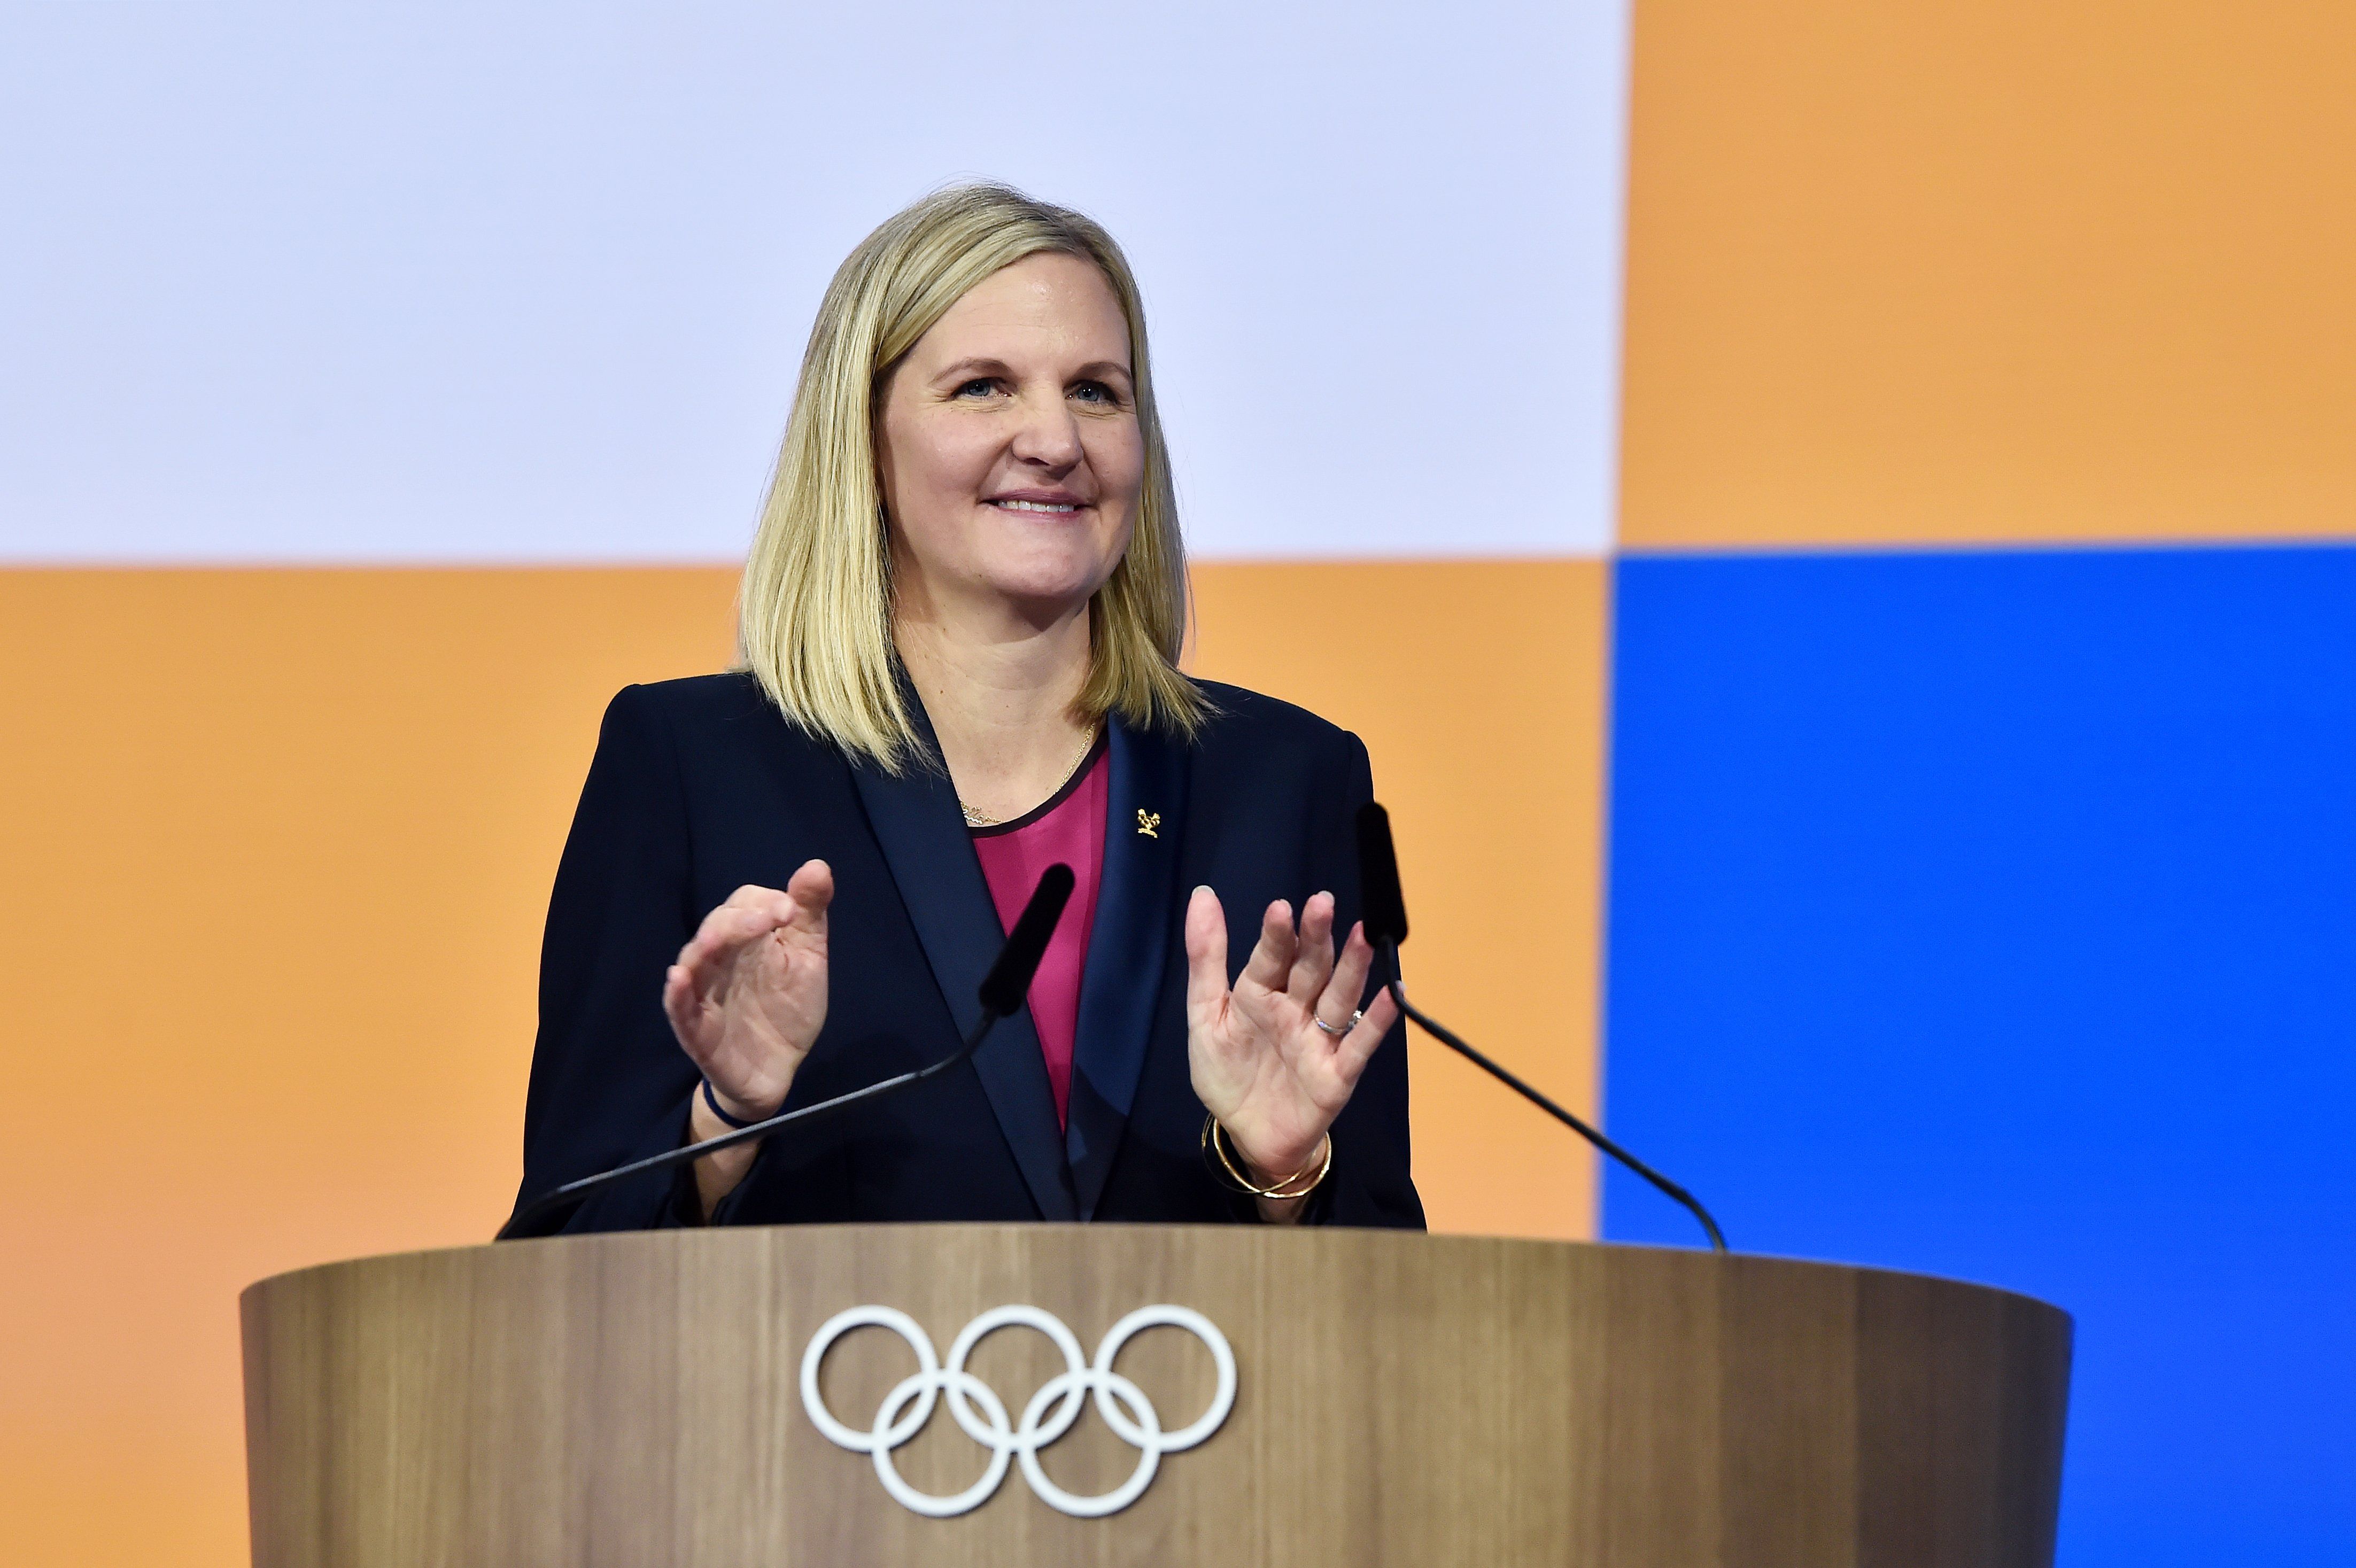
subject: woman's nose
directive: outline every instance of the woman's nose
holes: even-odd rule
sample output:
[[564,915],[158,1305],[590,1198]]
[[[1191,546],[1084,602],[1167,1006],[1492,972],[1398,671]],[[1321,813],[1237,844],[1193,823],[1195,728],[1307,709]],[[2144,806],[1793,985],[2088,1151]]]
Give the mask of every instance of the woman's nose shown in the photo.
[[1055,395],[1019,399],[1019,421],[1012,445],[1013,454],[1020,460],[1055,469],[1067,469],[1076,464],[1082,454],[1076,421],[1059,391]]

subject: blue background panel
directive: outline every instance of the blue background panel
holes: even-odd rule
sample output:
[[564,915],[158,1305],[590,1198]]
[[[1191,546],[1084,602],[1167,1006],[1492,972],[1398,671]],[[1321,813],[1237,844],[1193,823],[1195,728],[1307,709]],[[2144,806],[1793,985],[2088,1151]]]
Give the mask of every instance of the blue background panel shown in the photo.
[[[1610,1130],[1701,1194],[1740,1249],[1942,1273],[2023,1290],[2070,1309],[2079,1327],[2060,1551],[2062,1564],[2356,1563],[2356,549],[2295,549],[1627,559],[1619,565],[1605,1102]],[[1614,1240],[1692,1242],[1691,1221],[1617,1172],[1605,1182],[1605,1232]]]

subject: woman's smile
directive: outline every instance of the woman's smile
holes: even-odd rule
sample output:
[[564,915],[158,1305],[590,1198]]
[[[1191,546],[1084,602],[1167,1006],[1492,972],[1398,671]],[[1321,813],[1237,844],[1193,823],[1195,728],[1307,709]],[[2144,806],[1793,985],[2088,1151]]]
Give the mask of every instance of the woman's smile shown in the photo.
[[1026,490],[1002,493],[987,497],[984,504],[999,510],[1036,516],[1070,517],[1084,509],[1086,504],[1078,497],[1066,493]]

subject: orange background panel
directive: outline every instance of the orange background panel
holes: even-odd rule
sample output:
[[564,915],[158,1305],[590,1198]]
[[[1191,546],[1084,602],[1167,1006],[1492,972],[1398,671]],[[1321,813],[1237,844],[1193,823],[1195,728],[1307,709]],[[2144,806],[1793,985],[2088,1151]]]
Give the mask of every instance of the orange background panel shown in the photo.
[[1634,36],[1621,542],[1628,548],[2356,535],[2356,6],[2317,0],[2143,0],[2057,5],[2047,0],[1794,0],[1773,4],[1638,4]]
[[337,1256],[485,1239],[511,1196],[534,1012],[532,976],[547,888],[605,697],[626,681],[709,669],[729,651],[732,579],[724,572],[0,572],[0,983],[7,1064],[0,1079],[0,1179],[19,1195],[0,1224],[10,1279],[0,1306],[0,1505],[12,1563],[229,1565],[245,1560],[236,1292],[259,1275]]
[[[11,1563],[230,1564],[244,1560],[235,1292],[262,1275],[344,1255],[483,1240],[512,1198],[546,891],[606,698],[622,684],[717,668],[729,654],[733,572],[624,571],[0,572],[0,1178],[17,1197],[0,1223],[0,1506]],[[1365,734],[1399,831],[1418,933],[1407,955],[1421,998],[1577,1106],[1593,1105],[1595,881],[1604,590],[1600,564],[1219,567],[1202,572],[1201,667],[1313,706]],[[1418,1046],[1418,1166],[1435,1221],[1457,1229],[1584,1235],[1592,1209],[1590,1168],[1540,1121]]]

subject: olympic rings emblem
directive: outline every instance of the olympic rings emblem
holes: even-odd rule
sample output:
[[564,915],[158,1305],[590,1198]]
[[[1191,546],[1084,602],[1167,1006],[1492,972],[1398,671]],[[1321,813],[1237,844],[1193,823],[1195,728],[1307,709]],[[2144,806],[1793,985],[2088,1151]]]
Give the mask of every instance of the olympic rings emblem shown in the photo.
[[[1130,1506],[1151,1484],[1162,1456],[1198,1445],[1220,1426],[1232,1408],[1237,1388],[1236,1362],[1227,1339],[1205,1317],[1189,1308],[1165,1305],[1140,1307],[1113,1325],[1088,1362],[1071,1330],[1052,1314],[1030,1306],[1006,1306],[983,1313],[963,1328],[943,1364],[925,1330],[905,1313],[878,1306],[852,1307],[829,1319],[810,1340],[801,1362],[800,1387],[806,1411],[821,1434],[844,1449],[871,1455],[881,1483],[894,1499],[918,1515],[947,1519],[973,1509],[995,1494],[1014,1458],[1038,1498],[1066,1514],[1081,1518],[1105,1517]],[[1216,1390],[1204,1415],[1179,1431],[1164,1433],[1153,1405],[1138,1385],[1112,1370],[1115,1359],[1130,1339],[1145,1328],[1165,1326],[1190,1331],[1209,1349],[1216,1367]],[[827,1352],[842,1334],[862,1327],[884,1328],[899,1335],[915,1350],[920,1368],[885,1395],[868,1431],[843,1424],[828,1408],[819,1388],[819,1370]],[[1087,1497],[1066,1492],[1044,1474],[1037,1452],[1071,1430],[1088,1397],[1118,1437],[1141,1450],[1141,1459],[1126,1482],[1108,1493]],[[901,1477],[890,1456],[922,1429],[943,1394],[957,1425],[991,1454],[981,1478],[963,1492],[944,1497],[921,1491]],[[965,1370],[968,1358],[984,1337],[1010,1326],[1033,1328],[1048,1338],[1064,1355],[1066,1370],[1045,1382],[1030,1399],[1018,1424],[1010,1423],[1008,1409],[990,1385]]]

